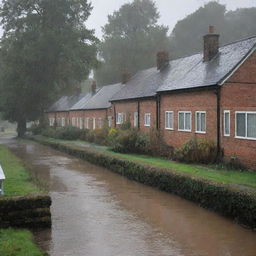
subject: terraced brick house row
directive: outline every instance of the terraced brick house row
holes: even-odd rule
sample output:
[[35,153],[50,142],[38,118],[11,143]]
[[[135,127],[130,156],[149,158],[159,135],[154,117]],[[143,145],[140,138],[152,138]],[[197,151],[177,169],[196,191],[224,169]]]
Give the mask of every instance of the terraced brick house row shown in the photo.
[[[193,55],[169,61],[168,53],[159,52],[157,56],[157,66],[137,73],[123,84],[112,97],[107,97],[109,112],[105,112],[105,116],[112,120],[112,127],[118,127],[124,122],[130,120],[132,127],[138,127],[142,132],[148,133],[153,128],[160,129],[163,135],[164,142],[178,148],[193,138],[205,139],[215,142],[220,152],[224,152],[224,157],[228,158],[236,156],[245,164],[252,168],[256,169],[256,51],[256,36],[219,47],[219,35],[214,32],[214,27],[210,26],[208,34],[204,36],[203,51]],[[103,99],[108,87],[101,91],[100,97],[96,94],[91,99],[96,106]],[[100,117],[96,113],[99,109],[87,106],[90,116]],[[97,127],[90,124],[90,129]]]

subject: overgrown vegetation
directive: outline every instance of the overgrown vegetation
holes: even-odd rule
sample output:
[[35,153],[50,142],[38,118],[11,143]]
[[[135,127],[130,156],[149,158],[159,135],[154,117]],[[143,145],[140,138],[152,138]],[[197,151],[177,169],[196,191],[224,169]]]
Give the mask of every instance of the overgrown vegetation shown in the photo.
[[26,230],[4,229],[0,229],[0,255],[3,256],[41,256],[46,255],[35,245],[32,233],[30,231]]
[[21,196],[31,194],[44,192],[43,188],[38,186],[30,173],[26,168],[22,162],[12,153],[3,145],[0,145],[0,162],[5,174],[6,178],[4,185],[5,195],[8,196]]

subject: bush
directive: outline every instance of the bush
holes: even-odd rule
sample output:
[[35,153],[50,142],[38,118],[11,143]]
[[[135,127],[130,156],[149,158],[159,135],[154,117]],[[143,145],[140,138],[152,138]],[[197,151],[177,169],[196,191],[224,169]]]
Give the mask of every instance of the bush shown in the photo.
[[50,127],[47,127],[49,128],[43,130],[41,134],[44,136],[58,139],[71,140],[75,140],[80,139],[85,131],[83,131],[78,128],[70,126],[65,126],[67,127],[60,127],[55,129]]
[[206,164],[213,163],[216,161],[217,153],[217,147],[214,142],[207,140],[198,140],[194,138],[180,148],[179,148],[174,151],[174,159],[180,161],[190,163],[201,163]]
[[229,168],[231,169],[243,171],[247,170],[247,167],[243,164],[241,162],[237,156],[231,156],[226,162],[225,160],[225,165]]
[[56,130],[53,128],[49,127],[47,128],[43,130],[42,130],[41,134],[44,136],[52,138],[55,138],[56,136]]

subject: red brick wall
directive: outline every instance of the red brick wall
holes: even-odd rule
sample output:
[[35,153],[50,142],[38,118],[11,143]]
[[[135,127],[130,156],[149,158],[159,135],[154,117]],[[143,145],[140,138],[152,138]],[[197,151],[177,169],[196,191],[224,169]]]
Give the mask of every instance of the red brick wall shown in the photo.
[[[227,157],[236,156],[244,163],[250,167],[256,170],[256,141],[254,140],[235,138],[235,111],[256,111],[256,84],[234,84],[226,83],[223,87],[221,91],[221,115],[222,119],[221,138],[221,145],[224,150],[224,155]],[[223,114],[224,110],[230,110],[230,136],[224,136],[223,126],[224,120]]]
[[47,113],[48,120],[49,118],[53,118],[56,119],[55,121],[57,124],[57,120],[59,117],[61,121],[62,118],[65,118],[65,125],[68,125],[69,123],[69,112],[53,112],[51,113]]
[[[166,143],[175,147],[179,147],[186,143],[192,138],[196,137],[202,139],[208,139],[217,142],[217,122],[216,124],[217,117],[216,96],[213,90],[209,91],[191,92],[184,93],[166,94],[161,96],[160,125],[161,130],[163,134],[163,137]],[[191,111],[191,122],[192,126],[191,132],[178,131],[178,111]],[[195,132],[195,111],[206,111],[206,134],[200,134]],[[165,130],[165,111],[173,111],[174,119],[174,130]]]

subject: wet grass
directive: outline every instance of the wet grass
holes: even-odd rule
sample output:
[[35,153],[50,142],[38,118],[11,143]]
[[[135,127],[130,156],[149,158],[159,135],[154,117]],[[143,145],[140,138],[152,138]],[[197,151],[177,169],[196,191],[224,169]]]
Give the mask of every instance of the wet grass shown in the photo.
[[256,188],[256,172],[242,171],[234,170],[223,167],[217,166],[203,165],[191,164],[187,164],[174,161],[164,158],[148,156],[149,155],[127,154],[117,153],[112,151],[107,147],[94,145],[87,142],[81,141],[68,141],[52,139],[43,138],[49,141],[53,141],[66,144],[74,145],[77,147],[86,147],[91,146],[98,150],[102,151],[113,156],[132,161],[139,163],[146,164],[167,169],[171,171],[179,173],[183,173],[190,176],[207,180],[219,183],[239,185],[242,188]]
[[5,182],[4,183],[4,188],[5,196],[11,197],[16,196],[24,196],[29,194],[40,193],[45,191],[37,185],[36,185],[35,181],[30,173],[24,165],[23,162],[12,153],[10,151],[6,146],[2,145],[0,145],[0,163],[4,171],[6,178]]
[[0,255],[3,256],[43,256],[44,254],[36,245],[34,241],[33,236],[31,232],[27,230],[26,230],[4,229],[0,229]]

